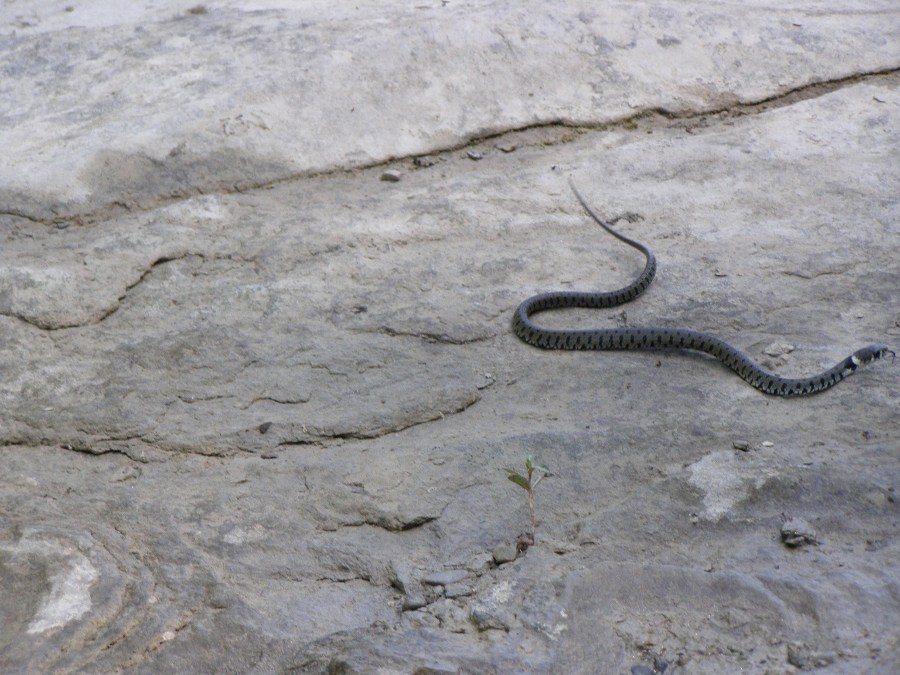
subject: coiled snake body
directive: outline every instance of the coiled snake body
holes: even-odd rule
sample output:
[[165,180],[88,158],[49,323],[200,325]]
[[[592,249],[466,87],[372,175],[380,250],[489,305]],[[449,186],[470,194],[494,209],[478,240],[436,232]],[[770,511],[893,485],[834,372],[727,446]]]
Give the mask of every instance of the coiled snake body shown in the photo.
[[646,258],[645,268],[634,282],[619,290],[608,292],[551,292],[535,295],[522,302],[514,314],[512,325],[514,333],[528,344],[547,349],[574,350],[673,349],[687,349],[706,353],[716,358],[755,388],[767,394],[782,396],[799,396],[813,394],[830,388],[857,370],[859,366],[871,363],[894,352],[884,345],[870,345],[858,350],[828,370],[811,377],[790,379],[767,372],[743,353],[716,337],[688,329],[659,327],[565,330],[542,328],[531,321],[531,316],[545,310],[564,308],[610,308],[629,302],[640,296],[650,286],[656,271],[656,261],[652,252],[645,246],[620,234],[598,217],[570,181],[570,186],[584,209],[601,227],[621,241],[643,253]]

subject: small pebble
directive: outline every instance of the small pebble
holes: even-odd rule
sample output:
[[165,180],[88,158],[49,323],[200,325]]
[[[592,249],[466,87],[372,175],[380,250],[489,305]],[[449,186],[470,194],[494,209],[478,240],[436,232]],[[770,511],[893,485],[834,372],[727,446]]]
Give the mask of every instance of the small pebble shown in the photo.
[[412,584],[412,576],[409,567],[402,562],[391,562],[389,569],[389,579],[391,586],[402,592],[406,595],[411,595],[418,589],[418,585]]
[[467,153],[468,158],[475,160],[480,160],[484,157],[483,153],[477,150],[468,150]]
[[430,167],[436,164],[437,160],[434,158],[429,156],[422,156],[416,157],[413,161],[414,165],[421,168],[425,168]]
[[787,645],[787,662],[798,668],[805,669],[808,659],[808,648],[802,642],[792,642]]
[[499,143],[494,146],[502,152],[507,153],[514,152],[517,148],[516,144],[510,143]]
[[655,675],[654,669],[642,664],[638,664],[631,667],[631,671],[632,675]]
[[463,581],[468,577],[468,573],[464,570],[448,570],[446,571],[434,572],[427,575],[422,579],[423,584],[434,586],[445,586]]
[[495,629],[508,630],[509,626],[509,622],[506,617],[487,608],[479,606],[477,606],[471,610],[469,617],[479,630]]
[[413,593],[415,594],[406,595],[403,600],[402,607],[403,611],[411,611],[422,608],[428,603],[423,595],[419,593]]
[[381,175],[380,180],[388,182],[399,182],[402,176],[401,172],[397,170],[386,170]]
[[732,444],[733,448],[747,452],[750,448],[750,443],[745,440],[734,440]]
[[453,583],[446,586],[444,595],[448,598],[453,598],[469,596],[473,594],[473,589],[470,585],[463,583]]
[[492,549],[492,556],[495,563],[499,565],[505,563],[515,560],[517,556],[517,548],[515,544],[499,544]]
[[264,434],[271,428],[272,424],[272,422],[264,422],[258,426],[258,429],[259,433]]
[[815,668],[823,668],[833,664],[837,659],[837,654],[834,652],[827,652],[823,653],[813,653],[811,656],[812,661]]
[[794,548],[809,544],[818,544],[817,536],[815,530],[806,521],[801,518],[791,518],[782,525],[781,530],[781,538],[783,543],[788,546]]
[[491,569],[492,565],[495,561],[491,553],[484,552],[474,556],[467,562],[466,567],[468,570],[478,576]]
[[764,447],[769,448],[773,447],[774,445],[774,443],[770,441],[763,441],[761,445]]
[[277,459],[279,455],[273,452],[264,452],[259,456],[263,459]]
[[786,343],[772,343],[763,349],[763,353],[773,357],[780,356],[791,353],[795,349],[794,345]]
[[561,555],[571,553],[579,549],[578,545],[574,543],[561,541],[551,542],[550,545],[554,553]]

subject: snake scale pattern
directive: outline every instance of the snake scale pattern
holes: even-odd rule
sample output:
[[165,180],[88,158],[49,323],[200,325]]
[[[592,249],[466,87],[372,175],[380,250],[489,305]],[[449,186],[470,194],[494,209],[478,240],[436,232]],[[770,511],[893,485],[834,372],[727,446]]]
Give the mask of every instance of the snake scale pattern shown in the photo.
[[862,366],[894,353],[886,345],[871,345],[861,348],[826,371],[811,377],[790,379],[767,372],[747,356],[722,340],[707,334],[687,329],[658,327],[564,330],[543,328],[532,322],[531,317],[541,311],[565,308],[612,308],[637,299],[650,285],[656,273],[656,258],[647,247],[622,235],[598,217],[570,180],[570,187],[589,216],[616,238],[641,252],[646,258],[645,268],[633,283],[619,290],[608,292],[548,292],[535,295],[522,302],[514,314],[512,325],[515,335],[528,344],[545,349],[579,350],[674,349],[696,350],[713,356],[755,388],[767,394],[786,397],[810,395],[829,389]]

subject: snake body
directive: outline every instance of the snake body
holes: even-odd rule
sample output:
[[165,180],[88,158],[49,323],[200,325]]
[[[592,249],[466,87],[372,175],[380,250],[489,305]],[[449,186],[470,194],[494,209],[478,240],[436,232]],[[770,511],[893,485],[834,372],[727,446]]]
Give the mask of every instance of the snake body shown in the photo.
[[562,291],[537,294],[523,301],[514,314],[512,325],[515,335],[530,345],[546,349],[573,350],[682,349],[702,352],[715,357],[753,387],[767,394],[787,397],[809,395],[829,389],[862,366],[894,353],[886,345],[869,345],[858,350],[827,370],[811,377],[791,379],[769,373],[740,351],[717,337],[689,329],[653,327],[565,330],[543,328],[531,321],[533,315],[546,310],[565,308],[611,308],[635,300],[649,287],[656,273],[656,258],[646,246],[623,235],[599,218],[570,181],[570,187],[589,216],[616,238],[641,252],[646,258],[645,268],[633,283],[619,290],[608,292],[574,292]]

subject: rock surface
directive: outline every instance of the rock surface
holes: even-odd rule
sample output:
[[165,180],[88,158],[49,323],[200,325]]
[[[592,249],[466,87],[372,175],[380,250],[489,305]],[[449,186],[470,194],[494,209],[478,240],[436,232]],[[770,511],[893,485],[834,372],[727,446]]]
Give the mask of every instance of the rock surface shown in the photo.
[[[679,325],[719,335],[779,374],[814,374],[873,341],[900,348],[900,203],[897,198],[900,103],[895,3],[639,3],[541,2],[293,3],[264,0],[194,5],[17,1],[0,7],[0,424],[0,672],[626,672],[664,662],[670,672],[887,672],[900,658],[897,593],[900,372],[889,359],[862,370],[826,393],[800,400],[765,397],[712,360],[684,353],[555,353],[531,349],[511,335],[510,318],[520,300],[543,289],[618,289],[637,275],[643,261],[588,221],[565,183],[570,175],[597,211],[655,251],[661,270],[644,298],[619,310],[566,312],[540,319],[551,326]],[[537,488],[537,543],[510,562],[496,566],[491,553],[528,529],[528,501],[500,469],[520,465],[529,454],[554,472]],[[786,518],[803,517],[820,545],[789,549],[777,534]]]

